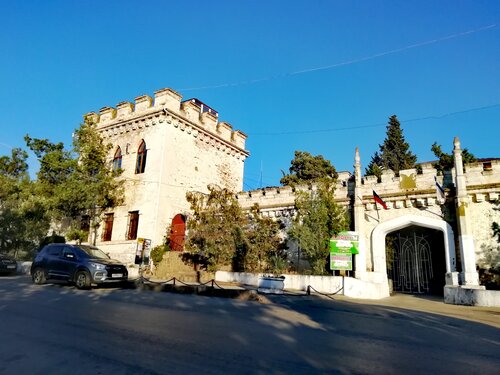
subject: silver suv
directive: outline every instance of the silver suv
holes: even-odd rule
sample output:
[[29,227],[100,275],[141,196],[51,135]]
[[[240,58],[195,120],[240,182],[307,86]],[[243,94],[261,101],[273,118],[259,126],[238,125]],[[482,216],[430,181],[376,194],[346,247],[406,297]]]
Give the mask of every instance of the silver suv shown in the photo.
[[42,248],[33,261],[31,268],[32,281],[36,284],[44,284],[47,280],[52,279],[66,280],[75,283],[76,287],[80,289],[84,289],[88,288],[93,284],[124,282],[128,280],[128,272],[125,266],[121,263],[115,260],[110,259],[109,256],[96,247],[88,245],[81,245],[61,244],[49,244]]

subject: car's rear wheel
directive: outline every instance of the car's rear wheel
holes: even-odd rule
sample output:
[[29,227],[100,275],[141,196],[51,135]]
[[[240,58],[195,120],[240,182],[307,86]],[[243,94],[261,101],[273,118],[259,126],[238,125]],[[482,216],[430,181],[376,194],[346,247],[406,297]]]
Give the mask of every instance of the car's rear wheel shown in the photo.
[[87,289],[90,287],[91,283],[90,276],[88,272],[84,271],[80,271],[76,274],[75,279],[75,284],[78,289]]
[[46,281],[46,275],[45,271],[41,268],[36,268],[33,272],[32,277],[33,283],[39,285],[41,285],[45,283]]

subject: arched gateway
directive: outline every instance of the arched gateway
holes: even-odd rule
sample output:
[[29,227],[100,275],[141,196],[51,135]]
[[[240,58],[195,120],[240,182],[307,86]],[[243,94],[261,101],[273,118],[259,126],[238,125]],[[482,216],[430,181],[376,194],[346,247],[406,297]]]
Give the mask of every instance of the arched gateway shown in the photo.
[[[374,228],[371,237],[371,246],[374,271],[383,274],[387,274],[386,240],[386,236],[391,233],[402,229],[414,226],[432,229],[439,231],[443,233],[444,251],[446,273],[455,272],[456,263],[456,259],[454,241],[454,234],[450,225],[443,220],[420,216],[412,215],[406,215],[391,219],[381,223]],[[409,267],[417,267],[425,262],[420,259],[421,255],[418,255],[418,249],[414,249],[415,257],[419,257],[419,260],[409,259]],[[433,249],[426,249],[432,252]],[[434,249],[439,251],[442,249]],[[419,270],[411,270],[416,272]]]

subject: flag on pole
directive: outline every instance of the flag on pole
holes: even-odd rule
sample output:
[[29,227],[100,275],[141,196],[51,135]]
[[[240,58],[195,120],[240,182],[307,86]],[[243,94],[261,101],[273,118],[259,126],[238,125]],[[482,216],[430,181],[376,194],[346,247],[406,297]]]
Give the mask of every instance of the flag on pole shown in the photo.
[[444,189],[439,183],[437,180],[436,176],[434,177],[435,181],[436,189],[437,201],[441,204],[443,204],[445,201],[445,193]]
[[373,190],[373,196],[376,203],[380,204],[383,208],[387,210],[388,209],[386,204],[378,194]]

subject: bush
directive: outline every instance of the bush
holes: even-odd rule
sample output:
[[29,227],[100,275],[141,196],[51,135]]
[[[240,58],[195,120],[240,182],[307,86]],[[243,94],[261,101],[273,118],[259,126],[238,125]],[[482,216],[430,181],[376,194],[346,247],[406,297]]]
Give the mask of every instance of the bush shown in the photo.
[[155,247],[151,250],[150,257],[151,261],[152,260],[154,265],[156,266],[160,263],[163,258],[163,256],[166,252],[166,245],[160,245]]

